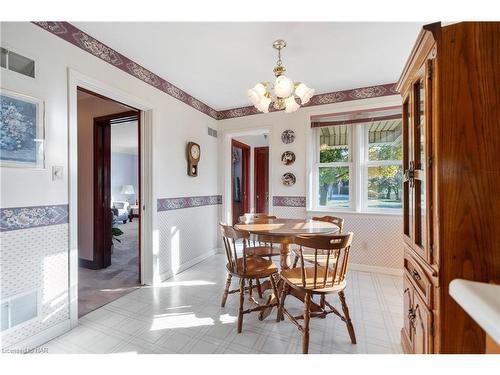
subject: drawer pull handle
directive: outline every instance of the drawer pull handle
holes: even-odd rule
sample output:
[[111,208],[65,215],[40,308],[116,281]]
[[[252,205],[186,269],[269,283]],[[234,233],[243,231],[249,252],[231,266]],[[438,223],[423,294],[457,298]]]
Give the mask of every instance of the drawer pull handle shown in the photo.
[[412,275],[415,280],[421,280],[421,277],[417,271],[417,270],[414,269],[412,272]]

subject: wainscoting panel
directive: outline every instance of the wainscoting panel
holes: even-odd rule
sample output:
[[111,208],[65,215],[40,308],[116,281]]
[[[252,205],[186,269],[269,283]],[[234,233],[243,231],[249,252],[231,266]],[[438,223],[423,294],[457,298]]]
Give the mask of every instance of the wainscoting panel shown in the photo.
[[353,213],[327,213],[323,212],[313,213],[306,212],[306,201],[305,197],[297,196],[275,196],[273,199],[273,215],[285,218],[302,218],[316,216],[332,215],[345,218],[344,231],[352,231],[354,235],[350,259],[350,264],[360,270],[367,270],[371,269],[377,271],[385,269],[390,273],[396,273],[403,268],[403,251],[401,234],[402,232],[402,216],[396,215],[384,215]]
[[0,257],[0,274],[1,300],[36,289],[41,289],[40,314],[38,319],[31,320],[3,332],[1,336],[1,342],[2,348],[10,347],[59,324],[69,319],[68,274],[68,224],[40,226],[31,228],[5,231],[0,233],[1,248]]
[[219,234],[218,224],[220,216],[220,198],[210,204],[204,205],[185,206],[174,209],[157,212],[158,220],[159,250],[157,268],[155,272],[163,280],[175,274],[212,254],[217,250]]

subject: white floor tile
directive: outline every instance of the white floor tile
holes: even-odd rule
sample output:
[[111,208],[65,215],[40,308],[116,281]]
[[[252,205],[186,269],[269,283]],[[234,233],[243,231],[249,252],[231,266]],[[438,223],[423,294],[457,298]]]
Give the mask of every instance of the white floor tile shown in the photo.
[[[236,354],[259,353],[302,353],[302,334],[287,318],[279,324],[275,322],[276,310],[264,321],[258,321],[258,313],[245,314],[242,333],[236,333],[238,305],[238,294],[229,295],[225,309],[219,306],[225,280],[225,258],[221,255],[216,255],[155,287],[143,287],[128,294],[103,307],[92,312],[80,319],[80,325],[66,334],[44,345],[52,353],[164,353],[219,353]],[[402,353],[399,339],[403,316],[402,312],[401,277],[349,271],[346,296],[356,333],[357,345],[352,345],[345,324],[334,313],[323,319],[311,319],[310,353]],[[303,303],[289,296],[286,301],[287,309],[293,314],[302,314]],[[329,296],[328,301],[342,312],[337,296]],[[237,288],[236,278],[232,287]]]

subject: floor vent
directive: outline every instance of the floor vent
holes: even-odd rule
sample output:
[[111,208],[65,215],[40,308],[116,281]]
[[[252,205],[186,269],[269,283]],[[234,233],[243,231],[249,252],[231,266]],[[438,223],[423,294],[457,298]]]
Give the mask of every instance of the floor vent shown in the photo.
[[2,301],[0,307],[1,331],[5,331],[33,319],[38,318],[39,314],[40,292],[39,290],[34,290],[29,292],[14,296]]

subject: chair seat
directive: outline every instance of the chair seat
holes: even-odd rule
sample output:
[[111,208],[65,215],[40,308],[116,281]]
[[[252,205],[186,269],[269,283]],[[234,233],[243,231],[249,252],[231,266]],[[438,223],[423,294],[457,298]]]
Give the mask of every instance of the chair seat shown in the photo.
[[246,256],[246,272],[243,272],[243,258],[237,259],[237,270],[230,270],[229,264],[226,266],[229,272],[235,275],[242,277],[257,277],[261,278],[268,277],[273,274],[278,272],[277,268],[272,261],[264,259],[258,256]]
[[[305,249],[304,248],[303,253],[304,262],[310,263],[314,264],[316,262],[320,265],[325,266],[327,262],[327,255],[321,254],[318,253],[316,260],[315,257],[314,252]],[[300,262],[300,249],[292,249],[292,252],[298,257]],[[331,267],[333,266],[332,261],[332,256],[330,256],[329,262]]]
[[280,256],[280,249],[279,247],[267,246],[255,246],[253,247],[247,247],[246,250],[246,255],[249,256]]
[[[345,289],[346,284],[345,280],[334,285],[322,288],[322,283],[325,273],[326,268],[318,265],[317,270],[317,279],[316,288],[314,288],[314,267],[304,267],[305,275],[305,286],[303,286],[302,279],[302,268],[296,268],[283,270],[281,273],[281,277],[292,287],[296,289],[306,290],[316,294],[337,293]],[[329,275],[332,275],[333,270],[329,269]],[[330,283],[326,285],[331,285],[331,276],[329,276]]]

